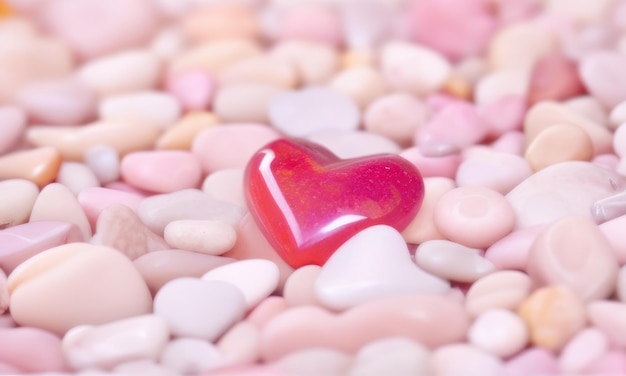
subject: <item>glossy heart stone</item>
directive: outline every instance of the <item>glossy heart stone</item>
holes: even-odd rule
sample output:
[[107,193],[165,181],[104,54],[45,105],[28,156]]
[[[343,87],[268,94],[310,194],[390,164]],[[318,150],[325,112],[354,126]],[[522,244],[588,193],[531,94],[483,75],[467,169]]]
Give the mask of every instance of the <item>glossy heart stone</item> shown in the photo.
[[282,258],[294,268],[310,264],[322,265],[346,240],[367,227],[383,224],[402,231],[415,216],[421,205],[424,193],[423,180],[417,168],[406,160],[396,155],[384,154],[342,160],[320,145],[297,139],[280,139],[267,145],[252,157],[245,171],[246,197],[250,211],[263,233]]

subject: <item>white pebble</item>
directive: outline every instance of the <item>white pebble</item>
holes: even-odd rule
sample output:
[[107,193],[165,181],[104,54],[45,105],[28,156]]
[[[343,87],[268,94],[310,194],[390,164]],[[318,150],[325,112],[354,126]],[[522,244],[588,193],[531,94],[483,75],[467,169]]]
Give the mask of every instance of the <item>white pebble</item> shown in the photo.
[[85,164],[90,168],[101,183],[104,184],[118,180],[120,177],[120,158],[117,150],[110,146],[106,145],[99,145],[91,148],[86,151],[84,159]]
[[525,323],[521,318],[511,311],[503,309],[493,309],[483,313],[477,317],[468,332],[468,339],[470,343],[497,356],[504,358],[515,354],[523,349],[528,344],[529,334]]
[[236,242],[237,237],[237,233],[233,225],[223,221],[213,220],[178,220],[168,223],[164,230],[164,239],[168,245],[173,248],[186,250],[213,255],[220,255],[232,249]]
[[63,162],[57,175],[56,181],[66,186],[70,191],[76,195],[78,195],[83,189],[91,187],[99,187],[100,183],[93,171],[87,165],[77,162]]
[[202,373],[221,366],[222,362],[222,356],[217,348],[212,344],[204,340],[193,338],[179,338],[170,342],[163,351],[160,358],[160,363],[182,375],[186,375]]
[[202,191],[216,199],[233,203],[245,207],[246,203],[244,193],[244,168],[230,168],[218,170],[208,175],[205,179],[202,185]]
[[492,273],[496,269],[494,264],[480,255],[479,250],[469,248],[455,242],[444,240],[431,240],[421,243],[416,252],[416,264],[426,271],[431,273],[441,278],[448,279],[460,282],[473,282],[488,274]]
[[116,95],[105,99],[101,102],[98,110],[100,118],[105,119],[133,118],[151,124],[163,129],[170,127],[180,118],[182,110],[180,103],[171,95],[163,92],[153,91],[143,91],[127,94]]

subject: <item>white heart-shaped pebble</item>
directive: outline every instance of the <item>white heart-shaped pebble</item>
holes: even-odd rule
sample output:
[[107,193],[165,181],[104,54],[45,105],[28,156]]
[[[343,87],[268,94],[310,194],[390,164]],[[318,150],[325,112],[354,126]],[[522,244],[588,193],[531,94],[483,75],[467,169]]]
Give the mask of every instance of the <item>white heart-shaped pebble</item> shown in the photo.
[[372,300],[397,294],[408,293],[446,293],[450,287],[449,282],[434,276],[422,270],[412,262],[407,245],[399,232],[390,226],[378,225],[367,228],[355,235],[347,241],[333,254],[322,268],[315,285],[315,292],[320,302],[331,308],[342,310]]

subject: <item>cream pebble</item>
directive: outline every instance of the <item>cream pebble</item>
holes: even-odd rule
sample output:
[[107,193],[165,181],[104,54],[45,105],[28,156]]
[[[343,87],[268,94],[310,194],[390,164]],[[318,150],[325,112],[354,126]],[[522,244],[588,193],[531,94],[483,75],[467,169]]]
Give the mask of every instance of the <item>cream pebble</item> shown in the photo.
[[444,238],[435,225],[433,220],[434,212],[437,203],[444,194],[456,187],[454,181],[448,178],[442,177],[428,177],[424,179],[424,198],[420,209],[416,216],[402,232],[403,237],[408,243],[417,244],[430,240],[440,240]]
[[87,150],[84,155],[84,162],[93,172],[100,182],[104,184],[118,180],[120,176],[120,159],[116,149],[106,145],[96,145]]
[[360,66],[351,68],[344,70],[337,74],[329,84],[329,87],[350,97],[361,109],[366,107],[376,99],[386,93],[387,87],[385,80],[377,70],[368,66]]
[[604,333],[610,339],[610,344],[622,347],[626,346],[626,341],[624,335],[626,331],[626,304],[620,302],[603,300],[592,302],[587,306],[587,314],[590,322],[595,327]]
[[38,148],[14,152],[0,157],[0,180],[17,179],[23,179],[31,181],[36,184],[41,188],[55,180],[61,165],[62,157],[58,150],[53,147],[42,147]]
[[288,374],[310,374],[308,375],[319,374],[334,375],[343,374],[348,368],[352,360],[350,356],[337,350],[321,348],[314,348],[295,351],[283,357],[279,360],[275,362],[276,366]]
[[559,359],[559,367],[562,372],[577,374],[585,372],[592,363],[609,351],[609,342],[607,337],[601,330],[594,328],[587,328],[582,330],[572,338],[562,350]]
[[[186,189],[199,187],[203,175],[201,164],[197,157],[193,153],[185,151],[169,150],[161,151],[147,151],[135,152],[128,154],[122,159],[120,168],[121,176],[125,181],[134,187],[157,193],[168,193]],[[168,171],[168,174],[163,174],[162,171]]]
[[451,67],[449,62],[441,55],[437,51],[421,46],[398,41],[396,42],[390,42],[383,46],[381,53],[381,69],[384,76],[390,86],[394,89],[401,91],[407,91],[417,95],[425,95],[433,92],[441,88],[451,72]]
[[426,271],[441,278],[461,282],[471,283],[495,271],[495,266],[489,261],[480,255],[480,250],[472,249],[450,241],[442,240],[432,240],[421,243],[417,248],[415,258],[417,265]]
[[210,196],[220,200],[230,202],[245,207],[246,205],[244,193],[244,168],[228,168],[218,170],[208,175],[203,182],[201,190]]
[[578,296],[567,287],[559,286],[550,286],[537,289],[520,305],[517,311],[519,315],[529,327],[531,344],[554,351],[558,351],[580,330],[585,326],[586,319],[585,306]]
[[361,348],[354,358],[354,363],[350,369],[348,375],[353,376],[373,376],[388,372],[395,375],[426,374],[430,373],[430,357],[431,353],[429,349],[420,343],[401,337],[391,337],[369,343]]
[[193,338],[177,338],[167,344],[160,355],[160,363],[170,369],[180,374],[196,374],[209,371],[216,368],[222,364],[222,356],[217,348],[212,344],[204,340]]
[[215,281],[205,281],[200,279],[186,277],[172,280],[164,285],[154,297],[154,314],[164,318],[168,323],[172,334],[178,336],[185,336],[214,341],[230,327],[243,317],[245,310],[245,297],[239,289],[230,283]]
[[236,229],[230,224],[221,221],[199,220],[178,220],[168,223],[164,230],[164,239],[171,247],[181,249],[212,255],[220,255],[231,249],[235,244],[237,237]]
[[257,84],[265,84],[281,88],[290,89],[296,86],[297,78],[295,67],[287,61],[281,59],[264,57],[254,57],[239,61],[227,67],[220,72],[217,78],[219,86],[226,86],[256,83]]
[[259,302],[268,297],[278,287],[279,277],[279,270],[275,263],[264,259],[247,259],[221,266],[213,269],[202,276],[202,280],[209,281],[219,281],[229,283],[237,287],[243,293],[247,311],[256,306]]
[[531,68],[536,61],[556,49],[558,41],[555,35],[549,30],[531,22],[521,22],[513,24],[507,26],[498,31],[490,43],[488,54],[488,59],[491,66],[496,69],[512,69],[527,70]]
[[363,121],[365,129],[371,132],[377,133],[387,137],[401,144],[406,144],[411,141],[418,128],[426,122],[427,110],[425,104],[412,95],[405,93],[393,93],[376,99],[365,109]]
[[495,356],[470,344],[453,344],[438,348],[432,353],[431,368],[432,372],[437,375],[448,375],[485,376],[495,376],[503,374],[503,365],[501,360]]
[[89,61],[79,69],[77,76],[80,81],[101,95],[106,96],[144,90],[149,90],[156,87],[161,71],[161,64],[156,55],[148,51],[140,50],[130,50],[109,55],[105,55]]
[[92,233],[88,218],[73,193],[65,186],[59,183],[51,183],[42,189],[37,198],[33,206],[29,220],[31,222],[47,220],[66,221],[74,224],[79,227],[85,240],[90,239]]
[[263,123],[268,123],[269,119],[269,109],[274,98],[280,95],[284,90],[271,85],[265,84],[246,83],[245,84],[229,86],[218,89],[214,100],[213,107],[215,114],[222,120],[226,122],[244,122],[249,121]]
[[9,179],[0,182],[0,206],[2,209],[0,212],[0,228],[10,227],[27,222],[39,193],[39,189],[36,184],[28,180],[20,179]]
[[78,195],[83,190],[90,187],[100,187],[100,182],[92,170],[84,164],[76,162],[63,162],[60,168],[56,180],[68,188],[74,195]]
[[197,135],[202,131],[213,127],[218,124],[218,119],[213,113],[202,111],[190,111],[183,115],[180,120],[173,125],[160,136],[155,145],[156,149],[162,149],[191,150],[192,144]]
[[512,207],[500,193],[484,187],[460,187],[447,192],[439,199],[434,212],[434,220],[438,230],[448,239],[472,248],[486,248],[512,231],[515,223],[514,213]]
[[496,70],[496,71],[485,73],[477,82],[474,89],[474,96],[475,102],[479,105],[487,105],[508,96],[515,96],[526,97],[528,91],[529,81],[529,73],[522,70]]
[[[152,376],[177,376],[176,372],[154,361],[148,360],[139,360],[135,361],[131,361],[120,364],[113,368],[112,371],[113,374],[138,375],[145,375],[149,374]],[[81,374],[87,373],[87,371],[83,371]]]
[[[449,282],[426,272],[411,262],[409,253],[405,242],[401,235],[394,229],[385,225],[377,225],[366,229],[356,234],[337,249],[323,266],[315,282],[315,290],[317,298],[325,305],[334,309],[341,310],[378,299],[406,293],[414,293],[418,292],[436,294],[443,294],[449,291]],[[385,263],[386,268],[380,268],[381,263]],[[355,257],[359,259],[359,263],[354,262]]]
[[493,309],[480,314],[473,323],[468,332],[468,341],[475,346],[502,358],[508,357],[517,353],[526,347],[529,337],[528,330],[524,321],[514,313],[505,309]]
[[113,120],[121,118],[129,118],[137,120],[143,123],[151,124],[161,129],[169,128],[180,117],[182,109],[175,97],[166,93],[157,91],[143,91],[111,96],[101,101],[98,109],[99,115],[102,120]]
[[312,85],[325,83],[333,74],[338,67],[339,63],[338,55],[335,49],[326,44],[309,41],[296,40],[278,42],[269,52],[270,56],[286,61],[294,65],[296,72],[298,72],[299,80],[304,85]]
[[221,220],[234,225],[239,223],[245,213],[244,209],[237,205],[214,199],[199,190],[193,189],[187,189],[166,194],[152,196],[143,200],[139,206],[138,210],[138,214],[142,221],[152,230],[158,234],[163,234],[164,229],[170,222],[183,219],[196,220]]
[[310,305],[321,305],[315,291],[315,283],[321,271],[321,267],[317,265],[306,265],[295,270],[288,277],[283,288],[283,296],[286,302],[289,306]]
[[568,124],[555,124],[540,132],[530,143],[527,147],[525,153],[525,158],[530,166],[536,171],[560,162],[571,161],[590,161],[593,155],[593,146],[592,141],[586,132],[576,125]]
[[479,156],[472,156],[464,159],[458,167],[455,179],[459,187],[470,186],[480,186],[489,188],[505,195],[521,182],[532,175],[533,171],[528,163],[524,158],[514,155],[498,152],[494,152]]
[[260,329],[251,322],[244,320],[235,325],[221,337],[216,346],[222,355],[223,353],[224,362],[230,365],[237,365],[252,364],[259,360],[260,354]]
[[[129,259],[118,251],[112,248],[91,245],[84,243],[72,243],[49,249],[30,258],[17,267],[9,276],[8,285],[11,298],[10,307],[12,316],[19,325],[37,327],[51,331],[62,335],[75,326],[83,324],[102,324],[116,320],[149,313],[152,306],[151,295],[144,281]],[[67,307],[80,306],[80,310],[68,310]],[[49,297],[42,301],[41,296]],[[42,317],[41,312],[47,312]]]
[[136,360],[145,360],[149,359],[156,360],[167,343],[170,335],[166,320],[154,315],[144,315],[116,321],[98,326],[84,325],[77,326],[69,330],[63,337],[63,352],[68,362],[74,369],[107,368],[125,362]]
[[528,275],[522,272],[509,270],[495,272],[484,277],[472,284],[466,294],[465,301],[465,307],[470,316],[475,317],[491,309],[507,309],[514,310],[527,298],[531,291],[532,281]]
[[572,216],[559,220],[542,231],[532,245],[530,250],[527,267],[529,274],[539,283],[550,285],[555,284],[567,286],[583,300],[587,301],[606,298],[614,292],[617,283],[618,263],[610,244],[596,224],[589,218]]
[[212,41],[207,41],[192,47],[183,51],[173,59],[169,68],[169,72],[177,72],[196,69],[206,71],[210,73],[218,73],[225,68],[238,61],[257,56],[261,54],[260,46],[253,41],[241,38],[229,38],[224,40]]

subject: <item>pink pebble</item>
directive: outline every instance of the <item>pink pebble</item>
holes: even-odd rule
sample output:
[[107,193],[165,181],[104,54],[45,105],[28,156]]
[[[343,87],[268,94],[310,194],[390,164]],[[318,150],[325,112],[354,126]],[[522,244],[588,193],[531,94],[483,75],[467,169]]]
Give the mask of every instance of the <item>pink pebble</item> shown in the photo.
[[199,71],[189,71],[173,73],[167,80],[166,85],[167,89],[181,104],[186,110],[203,110],[208,108],[213,99],[216,87],[215,80],[206,72],[198,70]]
[[492,150],[512,154],[522,156],[525,149],[526,137],[523,132],[515,131],[507,132],[503,134],[495,141],[491,144]]
[[185,151],[167,150],[163,151],[148,151],[136,152],[126,155],[123,159],[121,165],[121,174],[124,180],[135,187],[158,193],[168,193],[184,189],[198,187],[202,178],[202,168],[198,159],[193,153]]
[[420,146],[428,144],[446,144],[455,146],[461,148],[476,144],[484,139],[489,130],[485,122],[478,114],[475,108],[470,104],[460,102],[446,105],[437,113],[416,132],[415,143]]
[[615,170],[620,163],[620,159],[614,154],[600,154],[593,158],[592,163],[605,168]]
[[458,166],[461,162],[462,158],[460,154],[451,154],[439,157],[429,157],[423,155],[419,148],[415,147],[411,147],[401,152],[400,155],[415,165],[420,171],[423,177],[443,177],[454,178],[456,175]]
[[555,375],[559,374],[559,368],[555,356],[547,350],[539,348],[533,348],[524,351],[507,362],[504,367],[504,375],[509,376],[547,375]]
[[40,329],[27,327],[7,329],[0,330],[0,362],[10,365],[30,373],[37,372],[62,372],[68,370],[62,351],[61,344],[61,339],[49,332]]
[[2,129],[2,137],[0,137],[0,156],[12,150],[16,146],[23,134],[26,128],[26,116],[20,108],[7,106],[5,107],[0,107],[0,129]]
[[467,158],[459,165],[456,176],[456,181],[458,186],[483,186],[494,190],[504,195],[524,180],[530,176],[533,172],[527,161],[522,157],[509,154],[492,152],[482,155],[478,155]]
[[123,204],[136,211],[140,203],[144,197],[138,194],[109,188],[94,187],[84,189],[80,192],[77,198],[90,223],[92,229],[94,229],[98,216],[106,207],[118,204]]
[[496,242],[487,249],[485,254],[485,258],[493,263],[499,270],[524,270],[527,264],[529,251],[532,244],[539,234],[545,227],[545,225],[538,225],[514,231]]
[[230,124],[211,128],[203,131],[196,136],[192,146],[192,152],[198,157],[205,172],[210,173],[219,170],[229,168],[244,168],[247,164],[249,159],[262,147],[268,143],[278,138],[279,134],[273,129],[264,125],[248,123],[250,124]]
[[279,22],[278,36],[282,40],[294,39],[312,41],[326,43],[335,46],[339,45],[342,41],[342,35],[343,33],[338,15],[332,8],[317,4],[313,5],[290,7],[285,10]]
[[485,2],[480,0],[423,0],[414,2],[410,10],[412,36],[418,42],[437,50],[454,60],[479,53],[486,47],[490,37],[496,28],[496,20],[489,11]]
[[511,95],[502,97],[483,105],[479,108],[479,112],[489,129],[490,136],[499,136],[508,132],[517,131],[521,130],[522,125],[527,108],[525,98],[521,96],[515,96]]
[[601,375],[621,375],[626,374],[626,353],[622,350],[613,350],[608,352],[594,362],[585,370],[588,374]]

